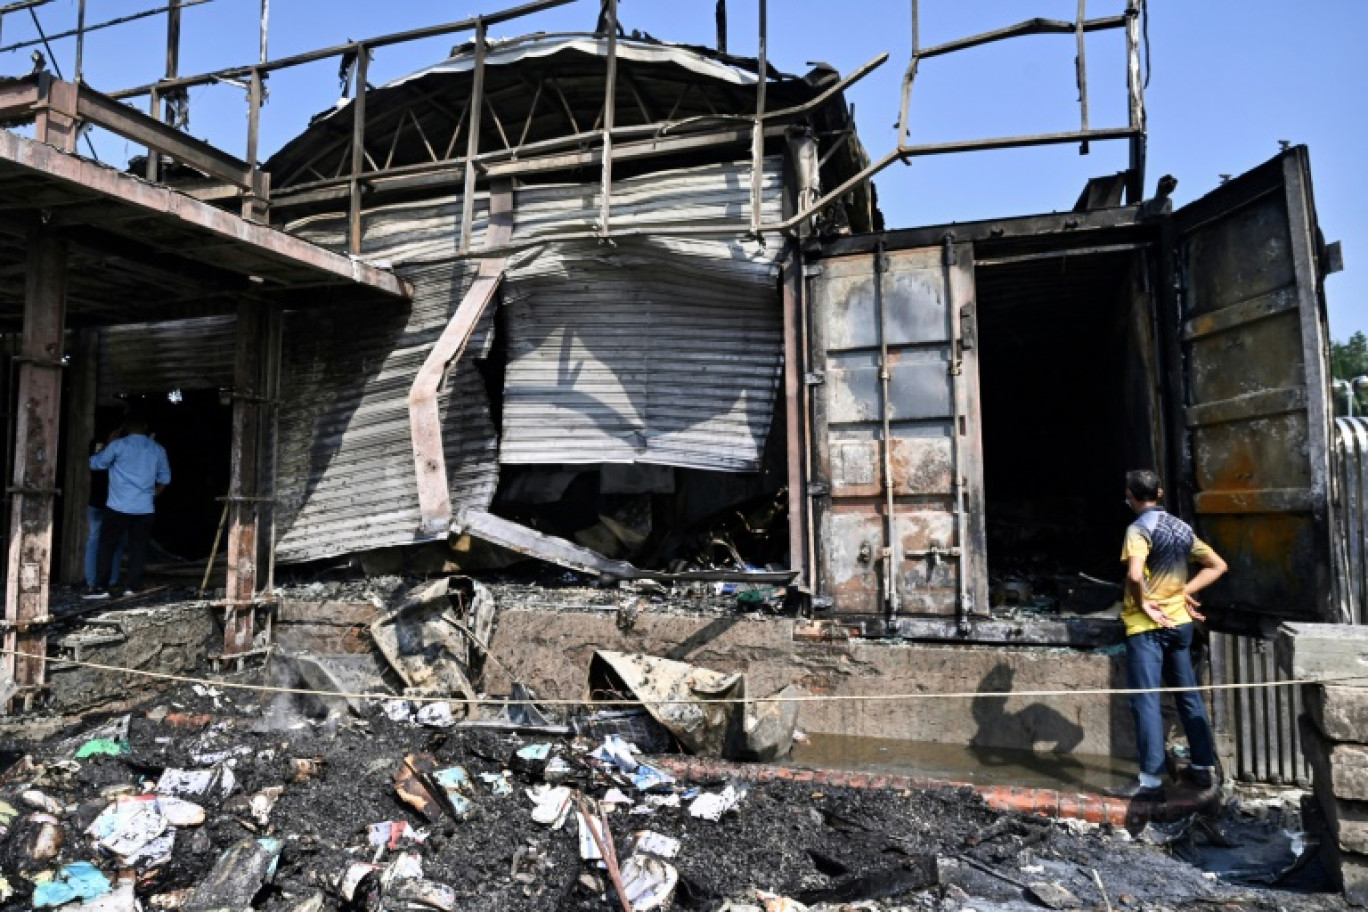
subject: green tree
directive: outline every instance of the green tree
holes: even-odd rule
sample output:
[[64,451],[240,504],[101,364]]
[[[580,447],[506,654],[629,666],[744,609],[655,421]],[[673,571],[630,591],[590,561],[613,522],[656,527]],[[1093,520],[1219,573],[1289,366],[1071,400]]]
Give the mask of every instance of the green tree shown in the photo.
[[1347,342],[1332,341],[1332,374],[1335,379],[1351,380],[1356,377],[1368,374],[1368,337],[1360,330],[1351,335]]

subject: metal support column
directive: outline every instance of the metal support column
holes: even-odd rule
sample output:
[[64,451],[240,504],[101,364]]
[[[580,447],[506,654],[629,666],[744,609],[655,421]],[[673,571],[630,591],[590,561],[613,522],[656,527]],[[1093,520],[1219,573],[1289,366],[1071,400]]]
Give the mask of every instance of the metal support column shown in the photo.
[[804,261],[801,249],[795,249],[785,264],[782,282],[785,363],[784,370],[788,503],[789,519],[789,569],[798,573],[795,583],[800,590],[809,590],[811,583],[808,560],[809,519],[808,476],[805,441],[805,426],[807,419],[805,390],[806,368],[802,336],[803,325],[801,307]]
[[613,132],[615,125],[618,15],[617,0],[607,0],[606,6],[607,50],[605,92],[602,125],[602,167],[599,233],[606,238],[611,233],[611,186],[613,170],[612,154]]
[[3,704],[17,695],[27,709],[45,680],[45,662],[9,654],[14,651],[35,656],[46,655],[46,634],[42,624],[47,616],[59,439],[67,254],[66,245],[49,226],[36,227],[29,235],[21,357],[18,375],[16,431],[11,495],[11,525],[5,591],[4,673],[0,675]]
[[88,507],[91,481],[87,444],[96,437],[95,415],[97,394],[99,333],[95,328],[74,331],[64,412],[63,434],[67,442],[62,484],[63,496],[59,579],[65,583],[76,584],[84,582],[85,556],[88,533]]
[[1125,18],[1129,127],[1133,132],[1129,139],[1129,170],[1127,176],[1127,203],[1133,205],[1140,203],[1144,198],[1144,186],[1146,147],[1146,122],[1140,61],[1140,20],[1142,0],[1128,0]]
[[236,329],[237,339],[234,380],[230,471],[227,577],[225,597],[227,604],[224,637],[223,658],[229,658],[253,649],[260,507],[259,488],[260,439],[262,427],[262,359],[266,321],[260,305],[252,301],[239,304]]
[[469,128],[463,185],[463,198],[460,229],[459,251],[462,255],[470,251],[470,237],[474,220],[474,202],[476,187],[475,158],[479,152],[482,111],[484,104],[484,85],[486,45],[486,25],[481,19],[476,25],[475,36],[475,56],[471,97],[469,109]]
[[362,238],[362,190],[361,177],[365,165],[366,91],[370,50],[366,45],[357,45],[356,78],[353,102],[353,117],[351,147],[351,168],[349,188],[349,252],[353,255],[361,254]]

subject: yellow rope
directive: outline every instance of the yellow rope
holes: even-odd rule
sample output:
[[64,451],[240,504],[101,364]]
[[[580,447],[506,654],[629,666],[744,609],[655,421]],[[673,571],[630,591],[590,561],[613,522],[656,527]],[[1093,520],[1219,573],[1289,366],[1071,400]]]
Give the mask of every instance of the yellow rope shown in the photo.
[[1257,689],[1310,684],[1329,684],[1353,681],[1368,681],[1368,675],[1331,678],[1153,688],[1117,689],[1047,690],[996,692],[969,691],[938,693],[812,695],[706,699],[640,700],[589,700],[551,699],[515,700],[510,698],[466,700],[455,696],[410,696],[370,693],[355,693],[248,684],[216,679],[199,678],[68,659],[53,658],[0,648],[0,654],[38,660],[50,665],[62,665],[128,674],[172,682],[264,693],[382,701],[400,699],[412,702],[460,702],[468,705],[506,707],[531,702],[541,706],[580,706],[613,707],[636,706],[648,703],[655,706],[707,704],[712,705],[803,702],[884,702],[929,699],[1025,698],[1048,697],[1117,696],[1156,693],[1206,692]]

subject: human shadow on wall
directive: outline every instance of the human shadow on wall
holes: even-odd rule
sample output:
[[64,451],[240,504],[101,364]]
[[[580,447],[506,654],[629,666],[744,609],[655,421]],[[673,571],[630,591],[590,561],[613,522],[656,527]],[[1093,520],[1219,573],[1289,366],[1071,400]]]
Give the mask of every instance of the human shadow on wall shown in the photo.
[[[1007,711],[1008,697],[997,695],[1012,692],[1015,670],[1001,662],[986,674],[976,690],[983,695],[973,699],[972,712],[977,728],[969,744],[969,752],[984,766],[1020,766],[1060,781],[1085,786],[1084,764],[1069,756],[1083,740],[1083,728],[1051,706],[1037,702],[1013,712]],[[1037,745],[1049,745],[1048,752],[1037,750]]]

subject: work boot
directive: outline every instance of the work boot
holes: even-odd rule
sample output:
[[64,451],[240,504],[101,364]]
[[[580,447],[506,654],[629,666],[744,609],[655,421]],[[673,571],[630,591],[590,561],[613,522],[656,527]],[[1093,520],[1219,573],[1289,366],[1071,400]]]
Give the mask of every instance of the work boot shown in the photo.
[[83,594],[82,598],[86,600],[104,600],[110,598],[110,594],[107,588],[100,587],[93,587]]
[[1162,802],[1165,798],[1165,793],[1162,786],[1147,786],[1137,780],[1124,785],[1105,789],[1104,794],[1108,796],[1122,799],[1147,802]]
[[1206,791],[1221,783],[1218,777],[1219,767],[1204,768],[1188,765],[1181,770],[1181,780],[1201,791]]

